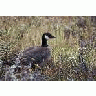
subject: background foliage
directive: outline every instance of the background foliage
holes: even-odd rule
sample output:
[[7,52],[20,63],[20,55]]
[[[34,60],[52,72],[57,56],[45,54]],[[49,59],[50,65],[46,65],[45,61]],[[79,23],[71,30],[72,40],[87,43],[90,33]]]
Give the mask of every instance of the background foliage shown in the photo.
[[[34,79],[35,80],[64,80],[89,80],[96,80],[96,36],[96,17],[94,16],[88,17],[90,16],[58,16],[17,16],[5,16],[1,17],[0,18],[0,69],[0,76],[1,74],[0,80],[34,80],[31,78],[35,77],[32,75],[36,74],[40,73],[41,75],[42,76],[37,78],[39,79]],[[47,68],[42,69],[42,72],[32,71],[28,73],[25,75],[23,70],[23,74],[11,73],[13,72],[11,67],[9,66],[10,64],[8,63],[11,59],[15,57],[17,53],[18,53],[22,50],[26,49],[27,47],[41,45],[41,37],[44,32],[49,32],[56,36],[56,39],[48,41],[49,44],[52,48],[52,63],[53,67]],[[44,79],[40,79],[41,77]],[[24,70],[25,70],[26,69],[21,69]]]

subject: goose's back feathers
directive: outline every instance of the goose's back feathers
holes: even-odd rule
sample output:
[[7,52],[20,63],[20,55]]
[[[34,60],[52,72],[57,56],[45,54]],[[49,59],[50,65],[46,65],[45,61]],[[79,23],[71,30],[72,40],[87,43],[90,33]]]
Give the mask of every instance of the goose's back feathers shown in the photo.
[[38,64],[40,65],[40,63],[44,62],[51,58],[51,51],[50,47],[31,47],[27,49],[23,52],[23,62],[25,62],[27,64],[31,63],[31,65]]

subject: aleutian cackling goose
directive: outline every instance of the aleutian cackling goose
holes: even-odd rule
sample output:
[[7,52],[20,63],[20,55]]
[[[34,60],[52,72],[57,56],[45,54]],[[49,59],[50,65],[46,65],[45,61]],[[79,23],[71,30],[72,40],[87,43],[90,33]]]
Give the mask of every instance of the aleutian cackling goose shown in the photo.
[[53,36],[49,33],[44,33],[42,37],[42,45],[40,46],[34,47],[30,47],[24,51],[23,50],[23,55],[22,64],[24,64],[24,63],[28,65],[31,64],[31,68],[32,66],[33,68],[34,64],[38,64],[39,66],[43,67],[43,63],[46,62],[46,61],[51,59],[51,52],[50,48],[47,44],[47,40],[53,38],[57,38]]

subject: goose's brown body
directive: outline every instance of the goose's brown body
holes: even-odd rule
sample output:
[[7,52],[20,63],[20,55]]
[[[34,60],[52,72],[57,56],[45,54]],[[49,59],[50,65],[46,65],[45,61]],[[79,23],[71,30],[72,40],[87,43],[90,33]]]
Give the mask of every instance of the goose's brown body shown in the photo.
[[32,67],[34,64],[40,64],[38,65],[43,66],[43,62],[45,62],[51,59],[51,49],[48,47],[31,47],[29,48],[23,52],[23,63],[30,64],[31,64]]

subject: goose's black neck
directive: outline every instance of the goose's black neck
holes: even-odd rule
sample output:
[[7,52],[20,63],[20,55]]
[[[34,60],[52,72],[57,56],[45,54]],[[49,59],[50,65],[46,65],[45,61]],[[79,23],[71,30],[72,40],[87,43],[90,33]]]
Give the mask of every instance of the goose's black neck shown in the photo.
[[49,46],[47,45],[47,41],[43,35],[42,38],[42,45],[40,46],[45,47]]

